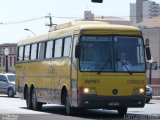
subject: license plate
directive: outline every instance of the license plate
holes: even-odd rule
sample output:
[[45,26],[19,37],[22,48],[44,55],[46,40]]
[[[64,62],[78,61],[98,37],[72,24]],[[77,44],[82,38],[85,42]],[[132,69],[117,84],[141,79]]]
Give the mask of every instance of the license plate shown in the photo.
[[119,102],[109,102],[108,105],[111,106],[119,106]]

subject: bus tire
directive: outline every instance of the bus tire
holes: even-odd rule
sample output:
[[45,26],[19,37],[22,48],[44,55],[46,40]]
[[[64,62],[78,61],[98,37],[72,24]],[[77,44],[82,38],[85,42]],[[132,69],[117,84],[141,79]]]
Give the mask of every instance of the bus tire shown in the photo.
[[33,110],[38,111],[42,110],[42,106],[43,104],[39,102],[37,102],[36,92],[35,89],[32,89],[32,93],[31,91],[32,95],[32,99],[31,97]]
[[122,116],[127,113],[127,109],[129,108],[126,107],[122,107],[118,109],[118,114]]
[[150,101],[150,99],[146,100],[146,103],[149,103]]
[[69,115],[73,114],[73,108],[71,106],[70,100],[68,94],[66,92],[65,105],[65,111],[67,115]]
[[30,94],[30,90],[31,89],[27,88],[26,93],[26,104],[28,109],[32,109],[32,103]]

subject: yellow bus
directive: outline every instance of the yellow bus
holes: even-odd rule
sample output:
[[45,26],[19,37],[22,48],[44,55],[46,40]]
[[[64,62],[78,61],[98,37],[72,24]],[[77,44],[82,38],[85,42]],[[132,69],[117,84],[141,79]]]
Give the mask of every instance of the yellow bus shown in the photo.
[[65,106],[66,114],[70,114],[73,112],[73,108],[92,109],[98,109],[100,108],[105,109],[118,110],[118,114],[126,114],[128,107],[144,107],[145,103],[146,75],[146,71],[145,46],[141,31],[137,28],[129,26],[115,25],[97,21],[76,21],[56,26],[47,33],[42,35],[27,38],[18,42],[16,72],[16,89],[19,95],[19,97],[26,100],[27,108],[35,110],[41,110],[43,104],[49,103],[54,104],[61,104]]

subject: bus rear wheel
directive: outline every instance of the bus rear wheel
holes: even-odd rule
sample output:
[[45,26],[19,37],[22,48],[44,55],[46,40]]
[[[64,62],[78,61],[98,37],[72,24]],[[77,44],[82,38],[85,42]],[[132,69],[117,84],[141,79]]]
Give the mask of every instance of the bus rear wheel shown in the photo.
[[30,93],[30,89],[28,87],[26,90],[26,104],[28,109],[32,109],[32,103]]
[[32,92],[32,97],[31,101],[32,99],[32,104],[33,110],[39,111],[43,108],[42,107],[43,104],[39,102],[37,102],[37,99],[35,89],[33,89]]

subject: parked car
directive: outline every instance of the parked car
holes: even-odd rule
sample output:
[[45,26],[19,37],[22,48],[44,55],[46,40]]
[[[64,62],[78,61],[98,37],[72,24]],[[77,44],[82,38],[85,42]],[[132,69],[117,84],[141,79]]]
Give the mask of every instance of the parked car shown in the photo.
[[10,97],[14,97],[16,93],[15,88],[15,81],[16,79],[15,74],[9,73],[0,73],[0,93],[6,94]]
[[152,98],[153,92],[151,87],[147,85],[146,88],[146,103],[149,103]]

